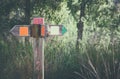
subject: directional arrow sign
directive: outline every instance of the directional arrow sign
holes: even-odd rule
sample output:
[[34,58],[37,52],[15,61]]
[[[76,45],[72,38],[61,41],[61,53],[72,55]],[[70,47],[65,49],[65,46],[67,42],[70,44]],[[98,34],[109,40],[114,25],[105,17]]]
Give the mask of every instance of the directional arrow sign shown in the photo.
[[15,36],[30,36],[29,26],[31,25],[16,25],[9,31]]
[[49,25],[48,30],[49,35],[48,33],[48,35],[52,36],[55,35],[53,36],[58,35],[62,35],[67,32],[67,29],[62,25]]

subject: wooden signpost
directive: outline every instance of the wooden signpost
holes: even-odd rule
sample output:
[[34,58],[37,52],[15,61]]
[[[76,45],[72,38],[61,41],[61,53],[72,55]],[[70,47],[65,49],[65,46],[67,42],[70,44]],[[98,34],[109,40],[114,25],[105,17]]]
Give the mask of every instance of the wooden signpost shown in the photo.
[[33,41],[34,41],[33,44],[34,60],[34,79],[44,79],[44,38],[47,36],[53,36],[53,35],[57,36],[62,35],[66,32],[67,32],[66,28],[62,25],[47,25],[49,26],[44,25],[44,18],[33,18],[33,21],[31,25],[16,25],[9,31],[15,36],[29,37],[33,37],[34,38]]

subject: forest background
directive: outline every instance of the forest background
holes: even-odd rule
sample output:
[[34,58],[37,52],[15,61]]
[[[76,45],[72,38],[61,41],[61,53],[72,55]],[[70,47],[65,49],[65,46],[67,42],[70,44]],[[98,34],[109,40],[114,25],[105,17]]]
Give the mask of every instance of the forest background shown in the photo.
[[67,28],[67,32],[64,36],[56,37],[50,37],[46,38],[45,49],[45,79],[120,79],[120,0],[19,0],[21,1],[15,0],[0,0],[0,36],[0,79],[32,79],[33,77],[33,54],[32,45],[31,43],[32,39],[30,39],[23,37],[15,37],[10,34],[10,29],[15,25],[23,25],[30,24],[33,17],[44,17],[45,19],[45,23],[48,24],[62,24]]

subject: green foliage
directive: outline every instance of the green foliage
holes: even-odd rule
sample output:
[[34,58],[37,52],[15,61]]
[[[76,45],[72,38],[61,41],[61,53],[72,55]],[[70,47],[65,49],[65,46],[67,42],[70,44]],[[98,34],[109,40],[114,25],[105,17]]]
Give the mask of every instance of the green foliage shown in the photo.
[[[60,41],[51,41],[50,43],[46,43],[48,44],[45,51],[46,53],[45,52],[46,63],[45,61],[46,69],[46,77],[45,75],[46,79],[50,78],[48,79],[57,79],[57,78],[59,79],[64,78],[62,79],[68,78],[66,79],[70,78],[70,74],[69,73],[73,74],[72,73],[72,69],[73,70],[75,69],[74,64],[74,59],[75,59],[74,55],[75,49],[75,44],[73,48],[72,44],[73,46],[73,43],[68,43],[64,44],[64,42]],[[66,46],[68,46],[67,48],[63,48]],[[71,48],[74,50],[70,50],[70,46]],[[50,47],[51,46],[53,47]]]
[[93,45],[90,44],[89,46],[87,43],[86,50],[84,53],[86,55],[82,55],[85,57],[81,59],[85,59],[81,62],[80,63],[81,65],[79,70],[74,73],[79,76],[76,78],[91,79],[118,79],[120,78],[119,73],[120,73],[119,70],[119,65],[120,59],[116,56],[120,55],[118,52],[120,51],[116,50],[119,48],[119,43],[115,45],[116,46],[111,45],[110,44],[108,49],[104,48],[101,47],[97,48]]
[[[88,43],[84,43],[84,42],[80,44],[80,48],[76,50],[75,43],[75,41],[65,42],[67,41],[57,40],[57,38],[55,39],[46,41],[45,48],[45,79],[69,79],[87,78],[88,79],[119,79],[120,77],[119,75],[120,71],[119,66],[120,68],[120,57],[119,59],[120,53],[119,55],[120,49],[119,51],[120,46],[119,42],[117,42],[114,44],[112,43],[111,45],[110,42],[107,46],[107,44],[98,43],[98,45],[94,44],[94,42]],[[0,77],[6,79],[12,78],[13,79],[27,79],[32,79],[33,69],[33,59],[31,47],[28,43],[28,45],[24,45],[23,43],[18,43],[18,41],[12,41],[13,39],[14,38],[10,39],[2,40],[6,38],[1,38],[0,41],[0,48],[1,52],[0,63],[0,69],[3,71],[0,71],[1,76]]]
[[75,42],[73,41],[74,42],[64,43],[66,42],[51,40],[53,41],[47,42],[45,53],[45,57],[46,61],[45,62],[46,70],[45,74],[46,79],[61,79],[59,78],[66,79],[79,79],[77,78],[86,79],[119,79],[120,77],[119,75],[120,71],[119,66],[120,60],[119,56],[120,56],[119,52],[120,52],[119,48],[120,46],[119,42],[114,44],[115,45],[111,44],[107,45],[107,44],[98,43],[98,45],[95,45],[94,42],[88,43],[81,43],[80,46],[79,50],[76,50],[75,46]]
[[[67,33],[62,37],[50,37],[46,39],[45,52],[45,79],[120,79],[120,45],[120,31],[120,22],[119,24],[120,18],[120,14],[113,3],[106,0],[52,0],[30,0],[30,17],[38,16],[46,18],[45,19],[46,23],[53,24],[63,24],[67,29]],[[24,0],[19,1],[15,0],[1,0],[0,3],[1,4],[0,11],[0,20],[1,18],[0,27],[0,31],[4,33],[0,33],[0,79],[32,79],[33,73],[33,56],[32,47],[30,43],[25,44],[22,42],[18,41],[19,38],[17,39],[8,34],[9,29],[15,25],[16,24],[24,24],[25,22],[25,7],[26,5]],[[77,33],[75,25],[77,20],[79,20],[79,15],[80,7],[82,1],[88,1],[86,5],[85,13],[86,13],[85,17],[80,18],[85,23],[84,32],[84,36],[79,46],[79,49],[76,49],[76,39]],[[70,8],[71,12],[69,10]]]
[[25,46],[22,42],[21,44],[20,42],[15,40],[15,38],[11,38],[11,36],[7,36],[9,37],[1,37],[0,42],[0,55],[1,53],[0,60],[0,78],[3,79],[17,79],[15,78],[20,79],[25,79],[29,76],[30,77],[32,77],[32,74],[31,76],[33,68],[32,65],[33,60],[32,57],[33,59],[32,54],[31,46],[30,44],[26,45]]
[[79,11],[81,10],[80,7],[84,2],[86,2],[85,15],[86,16],[82,17],[82,21],[86,24],[88,24],[90,27],[93,23],[94,22],[95,22],[95,26],[98,27],[108,27],[112,28],[110,27],[118,28],[119,25],[120,27],[119,19],[120,21],[119,17],[120,19],[120,14],[117,10],[116,5],[114,5],[113,1],[101,0],[96,0],[98,1],[94,0],[85,1],[83,0],[72,0],[68,1],[68,6],[71,11],[71,12],[74,17],[76,21],[79,21],[80,18],[79,17],[81,13],[78,14]]

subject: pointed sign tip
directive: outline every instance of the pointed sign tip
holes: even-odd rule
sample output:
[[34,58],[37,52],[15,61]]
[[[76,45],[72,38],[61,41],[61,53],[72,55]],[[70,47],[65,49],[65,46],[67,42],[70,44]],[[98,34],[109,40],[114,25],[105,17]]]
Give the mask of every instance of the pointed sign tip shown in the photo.
[[29,25],[15,25],[10,31],[11,34],[15,36],[29,36]]
[[66,33],[67,31],[67,30],[63,25],[62,27],[62,35]]

